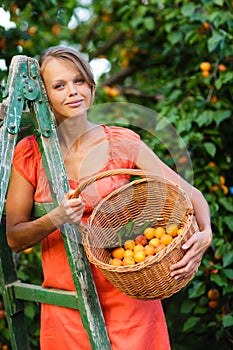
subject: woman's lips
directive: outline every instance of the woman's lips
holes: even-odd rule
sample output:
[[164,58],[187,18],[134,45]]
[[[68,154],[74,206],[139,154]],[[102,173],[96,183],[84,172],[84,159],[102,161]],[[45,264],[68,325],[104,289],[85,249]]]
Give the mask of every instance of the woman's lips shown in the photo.
[[83,100],[76,100],[78,101],[74,101],[66,103],[66,105],[72,108],[74,108],[78,107],[82,104]]

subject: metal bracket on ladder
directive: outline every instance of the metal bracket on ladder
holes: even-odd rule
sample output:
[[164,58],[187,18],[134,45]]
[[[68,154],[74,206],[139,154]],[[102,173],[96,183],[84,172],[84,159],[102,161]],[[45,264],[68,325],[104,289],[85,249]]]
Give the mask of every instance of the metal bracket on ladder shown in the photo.
[[[50,109],[43,83],[40,77],[38,64],[35,59],[20,55],[14,57],[10,67],[10,71],[2,106],[4,113],[3,123],[0,133],[1,140],[0,145],[0,177],[1,181],[0,194],[0,213],[2,217],[9,179],[14,149],[16,144],[23,110],[26,104],[35,116],[34,122],[43,161],[52,194],[54,206],[58,204],[63,196],[68,191],[69,186],[56,132],[55,119]],[[12,343],[13,350],[25,350],[30,348],[27,340],[22,345],[22,340],[18,331],[19,324],[22,320],[22,315],[16,323],[12,321],[16,316],[21,314],[22,308],[21,300],[31,300],[28,290],[34,291],[35,301],[52,303],[56,294],[56,304],[79,309],[83,324],[87,331],[91,345],[93,350],[110,350],[111,348],[101,308],[88,261],[76,225],[65,224],[62,228],[62,235],[73,277],[76,288],[76,293],[61,291],[62,298],[58,297],[59,291],[48,291],[44,288],[36,286],[24,284],[18,281],[16,272],[14,272],[10,279],[6,278],[7,271],[4,259],[12,255],[8,246],[5,251],[3,247],[7,245],[5,238],[1,239],[0,250],[0,283],[8,318],[8,324],[11,335],[14,339]],[[62,299],[66,296],[71,302],[63,303]],[[11,304],[17,302],[16,310]],[[5,235],[4,228],[0,234]]]

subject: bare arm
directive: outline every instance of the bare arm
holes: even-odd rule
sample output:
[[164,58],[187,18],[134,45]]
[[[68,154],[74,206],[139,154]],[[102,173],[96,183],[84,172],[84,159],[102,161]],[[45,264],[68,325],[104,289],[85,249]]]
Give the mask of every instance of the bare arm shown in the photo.
[[202,258],[205,252],[211,243],[212,239],[212,235],[209,206],[201,192],[179,176],[179,175],[162,162],[145,144],[142,144],[141,150],[137,161],[136,166],[146,171],[152,172],[180,186],[189,196],[194,209],[196,218],[200,231],[195,233],[183,246],[186,251],[185,256],[177,263],[171,266],[171,274],[174,278],[178,278],[190,275],[194,272],[196,272],[200,264]]
[[23,177],[13,167],[7,196],[6,205],[7,231],[7,237],[9,246],[15,251],[18,252],[34,245],[38,243],[56,229],[66,222],[73,224],[77,224],[80,222],[83,212],[84,206],[80,198],[74,199],[70,199],[73,191],[71,190],[65,195],[60,205],[45,215],[35,220],[30,220],[33,203],[34,187]]

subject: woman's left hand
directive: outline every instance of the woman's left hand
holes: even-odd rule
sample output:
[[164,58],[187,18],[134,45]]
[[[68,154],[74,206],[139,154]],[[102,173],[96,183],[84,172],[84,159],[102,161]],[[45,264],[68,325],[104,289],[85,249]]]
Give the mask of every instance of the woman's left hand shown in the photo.
[[210,245],[212,240],[212,234],[211,230],[205,230],[196,232],[184,243],[182,247],[186,252],[183,258],[178,262],[174,264],[170,267],[171,272],[171,276],[177,279],[181,278],[185,278],[196,273],[201,263],[202,258],[205,252]]

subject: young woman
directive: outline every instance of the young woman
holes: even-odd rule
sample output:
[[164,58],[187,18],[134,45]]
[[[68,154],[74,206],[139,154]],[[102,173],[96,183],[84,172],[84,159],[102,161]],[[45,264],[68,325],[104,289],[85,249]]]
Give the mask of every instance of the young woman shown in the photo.
[[[180,261],[171,267],[171,275],[176,279],[192,274],[197,270],[203,255],[210,244],[212,238],[209,209],[206,201],[201,193],[181,178],[161,161],[141,140],[139,136],[129,129],[103,125],[95,125],[87,120],[87,111],[94,101],[95,83],[89,65],[79,52],[69,48],[59,46],[50,48],[43,53],[40,60],[41,73],[45,86],[57,123],[57,131],[66,170],[70,185],[70,189],[58,206],[47,214],[33,221],[30,218],[33,202],[48,202],[52,200],[35,136],[29,136],[19,142],[15,150],[11,178],[7,198],[7,231],[8,243],[14,251],[19,252],[42,241],[42,258],[44,277],[43,286],[71,290],[75,290],[59,227],[65,223],[76,224],[88,218],[95,204],[109,193],[129,180],[127,174],[100,181],[93,190],[76,199],[71,198],[80,181],[102,171],[121,168],[138,168],[155,173],[181,186],[190,196],[194,208],[199,230],[185,244],[186,254]],[[113,350],[143,350],[170,350],[170,344],[164,315],[160,301],[141,301],[126,296],[111,285],[96,267],[92,266],[93,277],[96,285],[111,344]],[[91,349],[87,334],[83,327],[78,311],[51,305],[42,305],[40,342],[42,350],[58,350]]]

